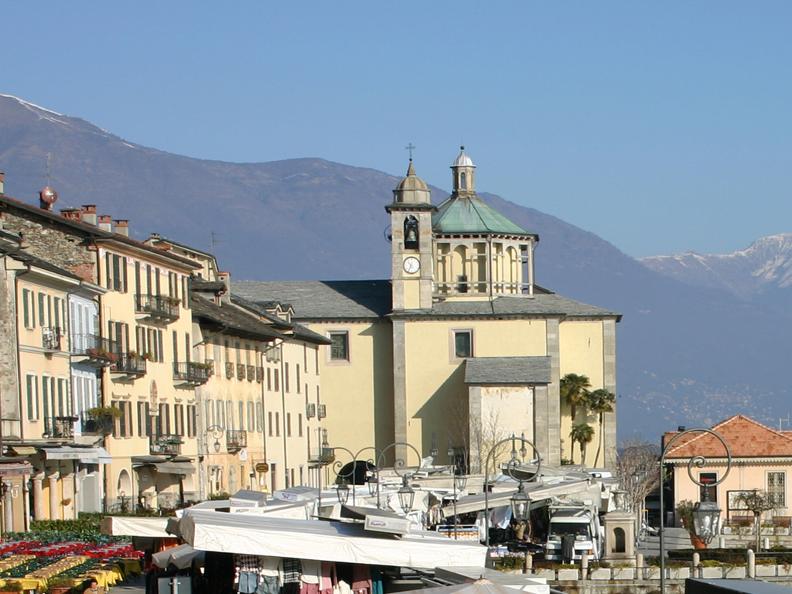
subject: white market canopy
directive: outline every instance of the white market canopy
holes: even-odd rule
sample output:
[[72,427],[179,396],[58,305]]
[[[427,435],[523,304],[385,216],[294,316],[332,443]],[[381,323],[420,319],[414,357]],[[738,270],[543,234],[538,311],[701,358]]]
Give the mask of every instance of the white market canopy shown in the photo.
[[[524,490],[530,501],[535,502],[555,497],[568,495],[587,491],[591,486],[590,480],[567,480],[551,484],[535,483],[524,483]],[[455,508],[457,515],[485,510],[485,494],[478,494],[461,498],[456,502],[456,507],[452,504],[444,506],[442,510],[446,517],[453,515]],[[517,488],[507,491],[490,493],[488,497],[488,507],[491,509],[510,505],[510,499],[517,492]]]
[[147,517],[133,517],[109,516],[102,519],[101,526],[102,533],[113,536],[126,536],[160,538],[172,538],[175,536],[167,532],[166,528],[169,518],[167,517],[159,517],[155,518]]
[[361,525],[338,522],[288,519],[188,509],[180,522],[180,531],[183,539],[198,550],[278,557],[430,569],[439,566],[484,566],[487,548],[479,544],[452,540],[434,533],[420,532],[399,537],[366,531]]
[[202,559],[204,554],[202,551],[197,551],[187,544],[184,544],[156,553],[152,555],[152,561],[158,567],[165,569],[170,565],[173,565],[179,569],[185,569],[190,567],[194,559]]

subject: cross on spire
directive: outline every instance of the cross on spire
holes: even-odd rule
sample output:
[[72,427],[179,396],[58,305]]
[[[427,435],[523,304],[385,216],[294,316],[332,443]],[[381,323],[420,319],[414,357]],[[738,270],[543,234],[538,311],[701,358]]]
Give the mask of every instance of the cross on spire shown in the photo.
[[405,148],[405,149],[409,151],[409,157],[412,162],[413,156],[413,152],[416,147],[415,146],[411,141]]

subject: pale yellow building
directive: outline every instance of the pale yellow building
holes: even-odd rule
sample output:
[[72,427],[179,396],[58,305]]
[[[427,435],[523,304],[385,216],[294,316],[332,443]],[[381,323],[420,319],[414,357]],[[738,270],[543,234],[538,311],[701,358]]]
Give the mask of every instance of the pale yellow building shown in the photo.
[[[437,206],[432,203],[428,187],[415,173],[412,162],[386,208],[391,218],[391,278],[387,280],[337,281],[235,282],[234,291],[250,301],[290,303],[295,320],[328,337],[332,343],[320,360],[322,391],[319,401],[326,405],[329,442],[355,451],[372,446],[380,451],[392,442],[408,442],[425,455],[435,452],[438,463],[450,462],[446,453],[452,449],[454,462],[472,471],[481,470],[488,451],[496,441],[516,433],[531,441],[546,464],[580,457],[569,437],[571,422],[569,407],[559,399],[559,379],[566,373],[586,374],[594,387],[616,391],[615,327],[620,314],[558,295],[538,285],[534,277],[534,251],[539,238],[506,218],[479,198],[475,190],[475,165],[463,149],[452,166],[453,195]],[[605,414],[603,439],[604,463],[610,467],[615,459],[616,433],[615,412]],[[409,450],[398,446],[397,453],[404,459]]]

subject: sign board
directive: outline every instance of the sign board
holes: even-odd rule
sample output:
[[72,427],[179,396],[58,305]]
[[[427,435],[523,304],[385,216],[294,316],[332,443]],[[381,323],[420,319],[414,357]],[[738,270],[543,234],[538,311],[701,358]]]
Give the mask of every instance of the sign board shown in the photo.
[[263,462],[255,464],[255,468],[256,472],[261,473],[266,473],[269,471],[269,467],[268,463],[264,462]]

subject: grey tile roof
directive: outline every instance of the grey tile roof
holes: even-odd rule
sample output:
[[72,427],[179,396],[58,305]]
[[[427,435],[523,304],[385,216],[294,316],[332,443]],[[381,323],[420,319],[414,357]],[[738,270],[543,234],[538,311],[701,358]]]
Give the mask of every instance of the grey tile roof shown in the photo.
[[533,297],[521,296],[509,296],[499,297],[491,301],[460,301],[452,300],[435,303],[431,310],[414,310],[406,312],[402,315],[424,317],[485,316],[527,316],[536,315],[541,316],[584,317],[621,316],[618,313],[595,306],[573,300],[551,292],[536,292]]
[[274,330],[270,325],[263,322],[233,305],[219,306],[206,299],[192,295],[190,301],[193,318],[215,325],[223,330],[233,334],[265,340],[284,338],[282,334]]
[[26,264],[40,268],[49,272],[55,273],[74,280],[82,281],[83,279],[71,272],[32,255],[22,249],[12,248],[0,248],[0,254],[4,254]]
[[285,332],[284,334],[292,333],[294,337],[316,344],[330,344],[329,338],[313,331],[304,326],[294,322],[288,322],[267,312],[263,305],[257,304],[231,293],[231,302],[239,307],[259,315],[270,321],[276,330]]
[[466,360],[465,369],[465,383],[470,384],[510,385],[547,384],[551,382],[550,357],[544,356],[536,356],[532,357],[493,357],[471,358]]
[[366,281],[236,281],[232,283],[233,291],[247,300],[259,303],[275,301],[291,304],[294,309],[296,318],[303,320],[328,319],[355,319],[380,318],[391,312],[391,284],[389,280],[368,280]]

